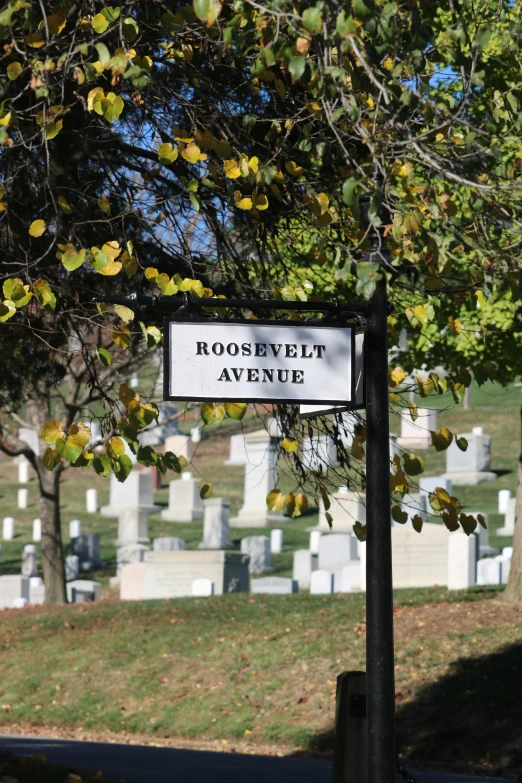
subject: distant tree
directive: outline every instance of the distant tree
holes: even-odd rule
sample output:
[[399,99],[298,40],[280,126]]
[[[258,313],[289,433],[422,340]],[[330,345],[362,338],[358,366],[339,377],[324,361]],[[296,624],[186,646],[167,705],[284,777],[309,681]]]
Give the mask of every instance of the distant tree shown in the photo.
[[[393,311],[389,319],[391,345],[396,345],[402,328],[409,331],[408,347],[390,367],[390,402],[417,412],[406,379],[421,364],[445,366],[447,375],[412,379],[419,398],[446,393],[459,403],[472,379],[509,383],[520,372],[521,140],[519,37],[522,30],[519,2],[480,0],[475,3],[354,0],[342,8],[336,3],[195,0],[194,5],[137,3],[115,7],[89,1],[58,7],[14,2],[0,14],[0,32],[6,41],[0,139],[4,213],[0,227],[8,251],[3,269],[5,302],[0,317],[19,325],[32,306],[53,311],[47,333],[63,335],[62,321],[75,312],[87,331],[83,350],[96,387],[112,412],[114,426],[137,450],[136,429],[126,426],[136,409],[140,425],[153,412],[123,389],[119,403],[99,375],[103,366],[88,324],[106,324],[119,350],[133,344],[131,312],[111,310],[107,321],[83,302],[96,295],[135,288],[172,295],[184,290],[192,297],[225,293],[282,299],[281,317],[287,301],[315,296],[370,299],[378,282],[385,278]],[[298,444],[309,428],[298,423],[295,408],[281,411],[285,432],[282,448],[296,477],[295,493],[271,493],[269,503],[297,515],[307,505],[306,493],[326,493],[336,478],[303,472]],[[391,466],[395,520],[405,520],[399,504],[424,468],[422,456],[406,453]],[[364,480],[364,427],[361,422],[351,451],[343,450],[335,420],[317,424],[331,432],[339,446],[344,473]],[[429,501],[449,529],[474,530],[478,522],[462,512],[458,499],[437,490]],[[81,458],[65,450],[79,441],[75,430],[58,429],[47,459],[101,465],[83,451]],[[109,440],[104,464],[124,478],[118,440]],[[219,402],[201,407],[204,421],[218,422],[228,411]],[[443,427],[431,435],[435,450],[445,450],[455,437]],[[121,403],[127,412],[118,426],[115,406]],[[147,341],[160,338],[148,319]]]

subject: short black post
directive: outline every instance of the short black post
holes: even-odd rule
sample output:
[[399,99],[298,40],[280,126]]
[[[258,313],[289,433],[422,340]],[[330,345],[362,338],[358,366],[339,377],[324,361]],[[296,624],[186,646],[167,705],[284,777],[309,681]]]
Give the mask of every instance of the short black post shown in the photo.
[[368,783],[367,768],[366,694],[366,673],[357,671],[346,671],[337,676],[336,710],[335,725],[333,770],[332,783]]
[[387,307],[386,284],[384,278],[378,283],[371,301],[371,312],[367,321],[365,353],[366,357],[366,397],[367,455],[366,496],[367,500],[366,599],[366,617],[367,639],[366,651],[367,691],[368,772],[370,783],[396,783],[396,758],[394,720],[394,672],[393,615],[390,491],[390,459],[388,399]]

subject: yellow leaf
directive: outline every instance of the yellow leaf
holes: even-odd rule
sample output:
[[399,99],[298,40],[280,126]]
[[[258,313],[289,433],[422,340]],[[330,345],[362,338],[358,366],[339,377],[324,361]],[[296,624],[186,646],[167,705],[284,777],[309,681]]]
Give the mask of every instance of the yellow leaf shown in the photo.
[[53,444],[58,440],[64,437],[64,433],[61,422],[57,420],[47,420],[40,430],[39,437],[44,443]]
[[106,446],[110,449],[115,458],[121,456],[125,453],[125,446],[123,440],[117,436],[113,436]]
[[390,374],[390,378],[392,382],[390,385],[395,386],[399,384],[406,378],[406,374],[404,370],[400,367],[395,367],[393,371]]
[[11,62],[7,69],[7,75],[9,80],[14,81],[19,77],[22,72],[22,65],[18,62]]
[[25,43],[29,46],[33,48],[38,48],[42,47],[45,43],[37,32],[32,33],[25,38]]
[[[59,34],[66,26],[66,19],[62,14],[56,13],[47,17],[47,25],[50,33],[53,35]],[[39,25],[40,29],[44,27],[43,20]]]
[[199,485],[199,492],[201,499],[206,499],[211,497],[213,493],[213,486],[211,482],[206,482],[202,479]]
[[106,243],[102,247],[102,252],[106,254],[110,258],[115,259],[120,255],[121,251],[119,244],[115,239]]
[[285,164],[286,171],[291,175],[296,177],[301,176],[304,172],[303,167],[299,166],[293,161],[290,161]]
[[152,267],[147,267],[145,270],[145,277],[149,280],[154,280],[158,277],[159,273],[157,269]]
[[122,305],[118,304],[114,305],[114,309],[118,316],[126,323],[128,323],[134,319],[135,315],[133,310],[127,307]]
[[11,120],[12,112],[7,112],[6,114],[1,117],[0,118],[0,126],[2,126],[7,127],[9,124]]
[[52,471],[59,464],[61,460],[60,456],[56,450],[49,447],[47,447],[44,452],[42,456],[42,462],[44,466],[47,470]]
[[37,238],[43,235],[46,229],[46,225],[44,221],[39,219],[32,222],[29,228],[28,232],[30,236]]
[[131,340],[130,330],[125,325],[121,325],[114,329],[111,334],[113,342],[124,350],[126,350],[130,344]]
[[448,318],[449,327],[450,331],[453,336],[457,336],[461,333],[462,329],[462,325],[459,319],[454,319],[451,315]]
[[284,506],[286,498],[284,494],[277,488],[270,491],[267,496],[266,501],[267,506],[270,511],[277,512],[281,511]]
[[118,274],[121,270],[123,265],[120,261],[115,261],[110,258],[104,268],[98,271],[98,273],[107,276],[114,276]]
[[285,98],[287,93],[286,88],[283,81],[281,79],[277,79],[275,83],[275,87],[278,94],[281,99]]
[[182,157],[190,163],[195,163],[199,160],[201,152],[200,148],[194,143],[191,143],[181,150]]
[[63,195],[58,196],[58,203],[64,213],[68,215],[72,212],[72,209]]
[[139,395],[133,389],[129,388],[128,383],[121,383],[119,389],[119,398],[122,403],[127,407],[133,402],[139,402]]
[[228,178],[233,179],[237,178],[241,176],[241,172],[238,163],[234,160],[228,160],[224,162],[224,168],[225,174]]
[[383,61],[383,66],[386,70],[390,71],[393,67],[393,62],[392,58],[389,56]]
[[314,198],[314,211],[317,216],[321,216],[327,212],[329,205],[329,198],[325,193],[321,193]]
[[247,210],[251,210],[253,206],[252,198],[248,197],[243,197],[242,193],[238,189],[234,193],[234,199],[236,206],[240,209]]
[[288,438],[284,438],[281,443],[283,449],[288,452],[295,452],[298,450],[299,444],[298,440]]
[[257,157],[253,156],[248,162],[248,167],[250,171],[250,173],[257,173],[259,168],[259,161]]
[[82,449],[87,446],[91,438],[91,429],[82,422],[78,422],[70,426],[68,434],[68,441],[71,441],[75,445],[82,447]]
[[[95,87],[88,93],[87,100],[87,107],[89,111],[94,110],[94,104],[97,103],[101,104],[101,100],[103,99],[104,95],[104,90],[100,87]],[[98,113],[102,114],[101,113],[101,107]]]
[[111,208],[109,200],[107,196],[103,196],[99,198],[98,197],[97,202],[101,210],[106,214],[110,216],[111,214]]
[[267,209],[269,205],[268,199],[267,199],[266,195],[262,194],[254,194],[253,199],[253,205],[257,210],[262,211]]
[[177,159],[178,155],[178,148],[173,146],[171,143],[161,143],[158,148],[158,159],[160,163],[167,164],[171,164]]

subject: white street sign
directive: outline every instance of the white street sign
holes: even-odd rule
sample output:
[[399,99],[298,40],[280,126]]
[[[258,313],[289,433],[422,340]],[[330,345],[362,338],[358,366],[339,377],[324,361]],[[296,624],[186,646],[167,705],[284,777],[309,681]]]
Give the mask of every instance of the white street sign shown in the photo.
[[362,357],[362,335],[356,335],[354,325],[332,326],[286,325],[255,321],[250,322],[180,322],[167,319],[165,326],[165,381],[164,398],[175,400],[264,402],[269,403],[319,403],[323,405],[341,405],[345,407],[360,407],[362,403],[362,365],[356,370],[354,366],[356,354]]
[[354,380],[355,386],[354,401],[349,405],[320,405],[300,404],[299,417],[303,419],[317,417],[335,413],[341,413],[346,411],[365,407],[365,387],[364,364],[364,333],[357,333],[355,336],[355,376]]

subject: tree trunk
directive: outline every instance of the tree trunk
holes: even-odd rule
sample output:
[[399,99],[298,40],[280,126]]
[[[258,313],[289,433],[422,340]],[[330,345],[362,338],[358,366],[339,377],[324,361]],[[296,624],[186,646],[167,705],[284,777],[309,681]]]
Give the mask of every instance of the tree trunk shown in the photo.
[[[518,472],[518,478],[516,494],[515,526],[513,540],[513,553],[508,583],[503,595],[504,600],[513,603],[522,603],[522,442],[521,445],[521,452],[519,457]],[[521,426],[522,424],[522,406],[521,408]],[[521,441],[522,439],[522,427],[521,429]]]
[[44,467],[41,458],[36,458],[38,476],[40,487],[40,516],[42,524],[42,537],[41,542],[45,591],[45,604],[52,605],[67,603],[64,563],[60,517],[60,483],[61,471],[60,466],[51,472]]

